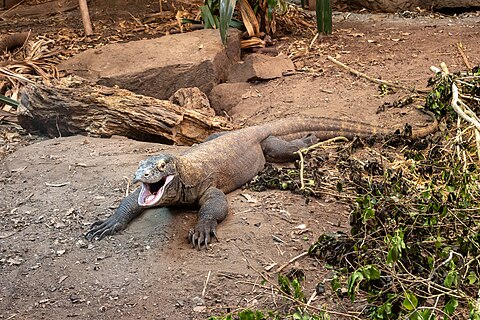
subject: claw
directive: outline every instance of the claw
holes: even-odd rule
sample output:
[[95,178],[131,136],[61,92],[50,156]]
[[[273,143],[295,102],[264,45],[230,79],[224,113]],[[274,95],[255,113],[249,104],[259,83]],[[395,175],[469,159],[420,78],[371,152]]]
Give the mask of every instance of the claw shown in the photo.
[[210,234],[208,233],[206,233],[205,239],[204,241],[206,250],[207,248],[208,250],[208,244],[210,240]]
[[212,241],[212,237],[218,241],[217,235],[215,230],[216,222],[217,221],[206,220],[200,221],[194,229],[189,230],[188,238],[190,243],[192,244],[192,248],[196,248],[200,251],[203,245],[207,251],[208,250],[208,246]]
[[192,248],[195,248],[195,244],[196,246],[195,242],[196,238],[195,240],[196,237],[195,234],[193,234],[192,239],[191,243],[192,241]]
[[117,222],[113,222],[108,220],[102,221],[104,220],[101,220],[94,222],[91,226],[89,231],[87,232],[85,236],[87,240],[92,241],[93,239],[98,240],[105,238],[105,237],[114,233],[120,229],[120,224]]

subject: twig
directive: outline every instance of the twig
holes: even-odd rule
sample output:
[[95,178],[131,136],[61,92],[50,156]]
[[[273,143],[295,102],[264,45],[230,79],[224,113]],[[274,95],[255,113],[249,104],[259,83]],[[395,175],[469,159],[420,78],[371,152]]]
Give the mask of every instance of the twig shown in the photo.
[[299,171],[300,179],[301,187],[300,185],[300,190],[304,190],[305,189],[304,176],[304,160],[303,155],[301,151],[300,151],[295,152],[299,155],[300,161],[300,167]]
[[307,253],[309,252],[304,252],[299,255],[291,259],[286,263],[278,268],[277,268],[276,272],[278,273],[280,272],[286,267],[290,264],[299,259],[309,254]]
[[458,103],[459,99],[458,95],[458,88],[456,84],[452,82],[452,100],[451,105],[455,112],[464,120],[471,124],[478,130],[480,130],[480,122],[474,119],[469,116],[459,107]]
[[209,270],[206,281],[205,282],[204,287],[202,291],[202,297],[206,296],[205,295],[206,290],[208,282],[209,282],[209,279],[211,274],[211,270]]
[[359,317],[351,314],[339,312],[334,311],[316,307],[307,304],[289,295],[283,291],[281,289],[278,285],[274,283],[264,275],[255,268],[250,262],[243,251],[235,244],[234,244],[243,256],[249,268],[253,270],[267,282],[272,286],[268,287],[262,284],[254,283],[257,287],[262,287],[266,289],[274,289],[282,294],[282,296],[291,301],[301,306],[315,310],[319,312],[323,312],[352,318],[358,320],[362,320]]
[[466,67],[470,70],[474,69],[473,68],[464,52],[463,48],[463,44],[460,42],[457,43],[457,48],[460,54],[461,55]]
[[60,187],[65,186],[70,184],[70,182],[58,183],[59,184],[45,182],[45,185],[51,187]]
[[[362,320],[363,319],[353,314],[334,311],[313,306],[303,302],[289,295],[283,291],[277,285],[273,283],[269,280],[264,278],[270,285],[272,287],[268,287],[260,284],[255,285],[260,288],[275,290],[283,295],[282,297],[293,302],[306,309],[311,309],[320,312],[351,318],[358,320]],[[238,281],[237,283],[251,284],[256,284],[249,281]]]
[[314,37],[310,43],[309,48],[311,49],[314,43],[317,39],[319,35],[319,33],[317,32]]
[[332,142],[337,142],[344,141],[342,142],[347,142],[350,140],[347,138],[342,136],[338,136],[330,139],[319,142],[306,148],[304,148],[296,152],[301,152],[306,153],[321,146],[328,144]]
[[315,144],[306,148],[301,149],[295,152],[299,156],[300,160],[300,168],[299,173],[300,177],[300,184],[301,182],[300,190],[305,190],[304,175],[304,162],[303,153],[306,153],[320,146],[322,146],[331,142],[342,141],[347,141],[349,140],[345,137],[339,136],[340,137],[335,137]]
[[363,73],[352,68],[342,63],[334,58],[330,56],[327,56],[327,59],[339,66],[358,76],[368,80],[374,83],[376,83],[382,85],[386,85],[392,87],[403,89],[409,91],[420,93],[428,93],[431,91],[428,89],[421,89],[411,88],[398,84],[393,83],[389,81],[373,78],[364,73]]

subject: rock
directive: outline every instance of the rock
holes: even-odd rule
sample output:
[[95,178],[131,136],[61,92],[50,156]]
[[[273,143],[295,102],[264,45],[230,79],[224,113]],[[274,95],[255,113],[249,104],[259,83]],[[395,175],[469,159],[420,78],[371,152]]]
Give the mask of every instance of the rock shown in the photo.
[[59,64],[59,70],[63,70],[103,85],[112,87],[117,86],[140,94],[162,99],[167,99],[180,88],[195,87],[206,93],[210,92],[214,85],[226,80],[228,71],[232,63],[239,60],[240,52],[240,32],[234,29],[230,31],[229,41],[226,47],[222,45],[218,30],[207,29],[187,33],[170,35],[159,38],[121,43],[109,44],[100,48],[87,50]]
[[235,83],[223,83],[216,86],[212,90],[209,95],[210,103],[212,107],[215,111],[217,115],[223,115],[226,113],[230,115],[230,111],[240,102],[242,98],[251,88],[251,84],[244,82],[239,82]]
[[191,88],[181,88],[174,93],[169,99],[172,102],[182,107],[195,110],[205,115],[210,116],[215,116],[215,109],[211,108],[209,100],[206,94],[201,91],[196,86]]
[[192,298],[192,302],[197,306],[205,306],[205,300],[202,298],[198,296],[194,296],[196,297]]
[[[401,12],[406,10],[415,11],[417,7],[432,10],[430,9],[438,10],[452,8],[459,8],[478,7],[479,3],[478,0],[408,0],[379,0],[375,1],[369,0],[336,0],[336,5],[341,7],[344,10],[356,10],[364,8],[370,11],[381,12]],[[315,10],[315,6],[312,7],[309,5],[309,10]],[[309,3],[314,3],[314,1],[309,1]]]
[[193,309],[194,312],[201,313],[206,312],[206,306],[195,306]]
[[228,82],[232,83],[235,82],[243,82],[263,80],[269,80],[281,77],[284,72],[296,70],[292,61],[286,55],[279,55],[275,57],[259,54],[249,54],[244,61],[233,65],[228,78]]

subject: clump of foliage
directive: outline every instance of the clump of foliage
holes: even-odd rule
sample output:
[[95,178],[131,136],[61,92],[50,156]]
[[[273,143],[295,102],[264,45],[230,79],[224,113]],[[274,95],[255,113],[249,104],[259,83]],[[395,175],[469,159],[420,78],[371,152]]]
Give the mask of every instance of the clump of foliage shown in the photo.
[[[297,307],[291,312],[272,311],[272,310],[264,312],[259,310],[244,309],[221,316],[214,316],[209,318],[209,320],[281,320],[285,319],[300,320],[330,320],[330,316],[326,311],[318,310],[317,314],[313,314],[304,310],[304,308]],[[277,284],[272,284],[272,288],[278,293],[287,301],[295,302],[297,304],[306,305],[306,299],[302,287],[302,283],[304,280],[304,275],[302,271],[293,269],[287,275],[278,274]]]
[[[253,183],[256,188],[272,187],[295,190],[313,196],[321,196],[328,189],[340,196],[352,197],[351,234],[322,235],[310,249],[310,254],[321,258],[336,267],[337,275],[331,282],[333,292],[346,292],[353,302],[359,295],[368,301],[366,312],[371,319],[408,319],[465,318],[468,312],[470,319],[480,319],[480,180],[478,164],[480,160],[480,126],[477,115],[480,111],[480,72],[478,67],[471,72],[455,74],[439,74],[431,80],[432,90],[427,96],[425,108],[441,117],[444,130],[429,138],[414,142],[403,139],[404,147],[393,149],[387,140],[375,151],[358,141],[339,147],[334,157],[318,149],[303,154],[303,181],[299,179],[301,169],[269,169]],[[319,168],[334,159],[337,180],[331,179],[332,172]],[[359,149],[367,159],[359,160]]]
[[[227,38],[227,33],[229,26],[246,29],[250,37],[259,37],[261,31],[270,34],[275,33],[276,27],[276,16],[279,14],[284,14],[287,10],[288,5],[286,0],[219,0],[205,0],[204,5],[200,7],[202,20],[204,21],[205,28],[219,28],[223,43],[226,44]],[[238,12],[234,12],[236,7],[238,7]]]

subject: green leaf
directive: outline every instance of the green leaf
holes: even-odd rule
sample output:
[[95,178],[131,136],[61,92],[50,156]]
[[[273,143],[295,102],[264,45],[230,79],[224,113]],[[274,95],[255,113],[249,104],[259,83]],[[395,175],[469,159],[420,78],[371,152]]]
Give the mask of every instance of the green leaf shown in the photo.
[[434,316],[432,314],[432,310],[428,309],[423,309],[425,310],[420,310],[415,312],[411,315],[409,319],[412,320],[433,320],[434,318]]
[[341,288],[341,286],[338,276],[335,275],[330,282],[332,290],[335,292],[337,292],[337,290]]
[[236,0],[220,0],[220,19],[219,26],[222,43],[225,45],[227,44],[228,31],[233,14],[235,8],[236,2]]
[[386,242],[389,246],[389,250],[387,256],[387,263],[390,264],[397,261],[402,256],[402,252],[406,247],[404,240],[403,241],[404,236],[403,231],[397,229],[395,232],[394,236],[388,235],[386,237]]
[[408,311],[412,311],[416,309],[418,305],[418,300],[416,296],[413,293],[409,292],[405,292],[405,298],[402,304],[403,308],[404,308]]
[[392,317],[392,305],[390,302],[386,302],[376,310],[376,317],[380,319],[391,319]]
[[445,305],[443,311],[448,315],[452,315],[458,306],[458,301],[456,298],[452,297]]
[[469,319],[472,320],[480,320],[480,312],[479,308],[476,304],[475,302],[469,302],[468,306],[469,312]]
[[291,284],[294,290],[294,298],[301,301],[305,301],[305,297],[302,289],[301,284],[298,279],[293,279],[291,282]]
[[245,309],[245,310],[239,312],[238,314],[238,318],[241,320],[261,320],[265,319],[265,315],[260,311],[257,310],[253,311],[249,309]]
[[458,278],[458,272],[455,270],[450,270],[447,275],[444,281],[444,283],[445,287],[450,288],[452,288],[452,286],[457,286]]
[[359,284],[364,280],[364,276],[362,272],[359,270],[354,272],[353,272],[351,276],[349,278],[347,284],[347,292],[350,297],[351,300],[354,301],[355,297],[356,290]]
[[478,278],[476,274],[474,273],[476,272],[471,271],[467,277],[468,280],[470,285],[471,285],[478,281]]
[[291,294],[290,283],[289,279],[286,277],[280,274],[278,274],[278,282],[282,291],[289,295]]
[[375,266],[371,265],[367,265],[362,269],[366,280],[370,281],[371,280],[376,280],[380,278],[380,273],[379,269]]
[[210,9],[207,5],[204,5],[199,7],[201,14],[202,20],[203,20],[205,25],[205,29],[214,28],[215,26],[215,21],[212,13]]
[[15,107],[16,107],[20,104],[17,101],[5,96],[0,94],[0,102],[5,103],[3,104],[9,105]]
[[375,209],[372,207],[370,206],[366,208],[365,209],[363,213],[363,222],[364,224],[369,220],[375,217]]

